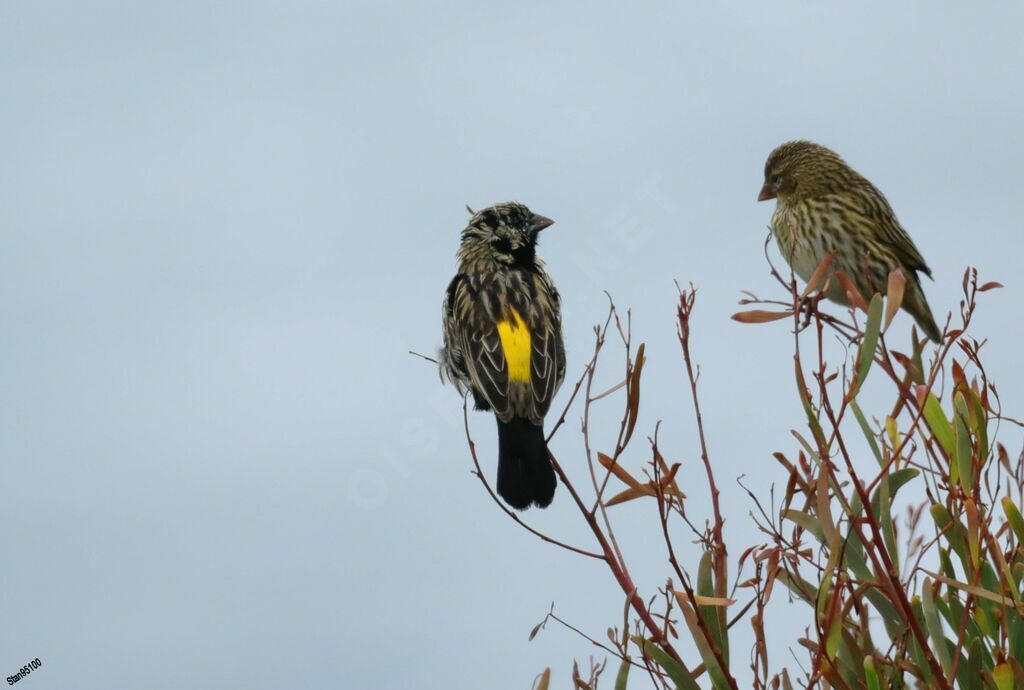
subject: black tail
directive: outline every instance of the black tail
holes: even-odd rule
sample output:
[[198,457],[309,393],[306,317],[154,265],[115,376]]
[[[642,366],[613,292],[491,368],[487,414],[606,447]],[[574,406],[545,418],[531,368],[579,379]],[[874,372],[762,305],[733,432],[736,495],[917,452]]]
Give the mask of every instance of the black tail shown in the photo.
[[497,482],[497,493],[513,508],[523,510],[533,505],[543,508],[551,504],[557,483],[554,470],[549,459],[542,427],[522,418],[514,418],[508,422],[498,421],[499,452]]

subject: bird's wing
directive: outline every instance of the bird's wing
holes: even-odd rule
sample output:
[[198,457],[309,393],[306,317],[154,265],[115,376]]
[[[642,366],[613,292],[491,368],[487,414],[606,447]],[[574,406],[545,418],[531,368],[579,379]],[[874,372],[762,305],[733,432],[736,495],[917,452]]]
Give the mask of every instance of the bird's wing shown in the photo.
[[923,272],[930,277],[931,271],[913,241],[898,220],[890,205],[880,191],[869,182],[866,187],[857,191],[860,202],[857,206],[866,219],[870,221],[868,225],[876,230],[878,240],[885,246],[891,249],[896,257],[906,268]]
[[448,336],[461,354],[461,361],[473,392],[487,402],[500,419],[506,420],[512,417],[512,405],[508,366],[497,325],[489,315],[482,301],[478,287],[467,276],[458,276],[449,288],[448,315],[445,322],[449,324]]
[[558,296],[551,287],[550,302],[544,305],[532,331],[531,403],[532,411],[531,417],[539,423],[546,414],[554,397],[564,378],[565,370],[565,354],[558,307]]
[[456,305],[459,299],[459,292],[461,284],[468,279],[464,274],[458,273],[450,282],[445,295],[442,310],[442,320],[444,344],[441,367],[443,375],[450,380],[464,393],[463,387],[468,380],[468,372],[466,368],[463,347],[458,332],[458,323],[456,319]]
[[514,415],[508,369],[500,338],[496,329],[492,326],[490,330],[466,330],[463,335],[463,342],[467,356],[466,361],[469,372],[473,390],[485,400],[498,418],[506,421]]

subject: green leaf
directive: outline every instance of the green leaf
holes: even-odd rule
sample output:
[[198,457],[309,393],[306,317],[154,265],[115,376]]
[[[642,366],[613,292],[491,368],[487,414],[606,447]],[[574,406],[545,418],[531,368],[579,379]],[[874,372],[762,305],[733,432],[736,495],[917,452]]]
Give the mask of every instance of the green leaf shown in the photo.
[[952,664],[943,629],[935,604],[931,579],[925,576],[921,602],[926,626],[931,642],[930,646],[938,658],[944,673],[948,678],[952,668]]
[[965,531],[961,522],[953,520],[947,508],[941,504],[933,504],[929,509],[938,530],[943,533],[944,537],[961,560],[965,573],[970,572],[965,545]]
[[841,642],[838,646],[834,667],[846,684],[852,688],[859,688],[864,686],[864,672],[862,662],[864,655],[855,645],[849,633],[843,629],[840,622],[841,636]]
[[[724,663],[728,666],[729,662],[728,647],[728,637],[726,617],[726,608],[722,606],[699,606],[699,613],[714,639],[715,644],[721,652]],[[698,588],[697,593],[702,596],[713,597],[717,596],[712,577],[713,555],[711,551],[705,551],[702,555],[698,569]]]
[[803,373],[800,368],[798,359],[794,359],[795,372],[799,396],[812,431],[821,447],[826,446],[825,437],[820,423],[816,416],[812,405],[809,398]]
[[998,623],[991,618],[980,601],[976,601],[976,608],[974,609],[972,621],[974,626],[992,639],[997,640],[998,631]]
[[898,552],[891,514],[890,482],[888,473],[886,472],[879,484],[877,491],[878,497],[878,510],[876,514],[887,550],[897,572],[900,570]]
[[[948,588],[946,598],[945,608],[943,611],[942,599],[936,600],[937,607],[941,610],[951,629],[959,630],[962,621],[964,612],[964,606],[957,594],[955,588]],[[967,640],[979,637],[983,634],[977,623],[974,619],[969,617],[967,629],[964,633]],[[976,608],[975,612],[983,611],[979,608]]]
[[897,612],[895,606],[889,598],[879,590],[874,587],[865,591],[865,596],[879,614],[885,624],[887,632],[894,638],[899,637],[903,632],[906,626],[902,614]]
[[819,520],[804,512],[793,509],[784,509],[781,514],[782,517],[795,523],[808,532],[815,536],[819,542],[824,542],[824,538],[821,526]]
[[864,667],[867,680],[868,690],[881,690],[880,682],[877,673],[873,657],[867,655],[864,659]]
[[979,456],[983,462],[988,459],[989,451],[989,441],[987,431],[987,414],[977,394],[972,389],[970,395],[970,399],[972,415],[972,428],[978,441],[979,447]]
[[[999,628],[999,620],[1003,615],[1000,604],[983,596],[976,599],[977,604],[991,622],[991,628],[985,632],[994,640],[998,640]],[[991,564],[987,560],[981,562],[981,586],[990,593],[1002,596],[1002,591],[1000,580]],[[980,626],[984,630],[985,626]]]
[[[912,468],[903,468],[889,473],[889,490],[890,500],[894,499],[898,490],[915,478],[920,474],[919,470]],[[849,502],[851,507],[851,517],[859,517],[863,509],[859,494],[853,489]],[[878,493],[877,489],[872,498],[872,509],[877,517],[880,511],[880,506],[878,502]]]
[[955,447],[955,456],[960,484],[966,494],[970,495],[972,491],[974,474],[973,461],[973,446],[967,423],[967,416],[966,405],[962,394],[958,392],[954,397],[955,413],[954,417],[956,446]]
[[966,659],[962,658],[957,670],[957,676],[958,688],[965,690],[983,690],[980,661],[981,661],[981,646],[980,639],[976,638],[964,642],[962,653],[966,655]]
[[954,434],[952,426],[946,417],[937,398],[933,393],[929,392],[923,408],[923,413],[926,423],[947,457],[952,459],[954,448]]
[[642,649],[645,654],[663,668],[678,690],[700,690],[700,688],[686,669],[659,646],[651,641],[634,634],[630,639]]
[[1009,650],[1011,658],[1024,659],[1024,620],[1018,615],[1008,616],[1009,620]]
[[835,659],[840,646],[842,630],[842,619],[841,615],[836,615],[830,626],[826,639],[826,651],[827,657],[831,660]]
[[[901,488],[920,474],[919,470],[912,468],[904,468],[888,473],[888,491],[890,503],[895,500],[896,494]],[[878,490],[873,498],[872,507],[876,515],[880,514],[881,510],[881,506],[878,502]]]
[[[931,666],[928,662],[924,654],[922,649],[915,636],[911,636],[909,639],[910,652],[914,659],[916,667],[920,670],[924,677],[925,687],[933,686],[934,681],[934,677],[931,670]],[[911,602],[912,611],[915,619],[919,627],[925,627],[925,618],[921,598],[915,594]]]
[[791,592],[812,606],[816,605],[815,599],[816,587],[796,574],[792,574],[782,569],[777,575],[777,579],[785,584]]
[[875,579],[873,574],[868,567],[863,545],[858,534],[851,528],[848,530],[845,542],[844,560],[846,565],[854,574],[858,580],[867,583],[873,583]]
[[859,392],[867,376],[872,364],[880,332],[883,310],[882,297],[876,293],[872,298],[869,306],[868,315],[863,338],[858,354],[857,373],[856,380],[852,390]]
[[697,618],[698,614],[689,604],[680,599],[679,604],[693,640],[704,663],[712,682],[714,690],[728,690],[732,687],[727,676],[727,672],[722,668],[708,640],[701,629]]
[[998,690],[1014,690],[1014,672],[1012,666],[1008,663],[1004,662],[995,667],[992,673],[994,679]]
[[[829,596],[831,592],[833,577],[833,569],[829,568],[824,572],[815,597],[816,603],[816,612],[818,616],[818,620],[820,624],[824,623],[823,619],[829,603]],[[829,656],[830,659],[835,657]]]
[[615,683],[614,690],[627,690],[628,677],[631,665],[628,659],[623,659],[617,674]]
[[[982,670],[991,670],[994,665],[994,660],[985,645],[983,639],[979,634],[972,638],[971,662],[973,666],[975,663],[973,675],[980,678]],[[973,648],[973,644],[977,644],[977,654]]]
[[956,575],[952,562],[949,556],[949,550],[941,546],[940,545],[939,551],[941,570],[947,577],[955,579]]
[[1002,498],[1002,505],[1004,513],[1017,540],[1018,545],[1024,545],[1024,520],[1019,510],[1010,497],[1007,496]]
[[884,465],[884,461],[878,445],[876,436],[871,429],[865,416],[855,399],[850,401],[850,406],[861,429],[876,459],[880,465]]

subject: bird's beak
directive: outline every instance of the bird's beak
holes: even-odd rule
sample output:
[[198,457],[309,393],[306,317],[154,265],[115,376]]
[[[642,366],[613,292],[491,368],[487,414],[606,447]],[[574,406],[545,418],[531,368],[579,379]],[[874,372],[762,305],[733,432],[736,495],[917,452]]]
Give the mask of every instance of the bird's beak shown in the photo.
[[532,232],[536,233],[553,224],[554,221],[546,217],[536,214],[531,217],[530,228]]
[[757,198],[758,202],[777,198],[778,187],[770,182],[766,181],[762,187]]

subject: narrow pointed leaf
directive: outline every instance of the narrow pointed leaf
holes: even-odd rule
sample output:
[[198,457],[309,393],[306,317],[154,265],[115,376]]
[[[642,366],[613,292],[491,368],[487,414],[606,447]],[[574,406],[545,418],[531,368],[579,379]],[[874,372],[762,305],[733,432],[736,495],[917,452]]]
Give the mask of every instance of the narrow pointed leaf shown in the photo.
[[888,278],[886,302],[886,310],[883,330],[887,330],[900,307],[903,301],[906,278],[901,269],[898,268],[890,272]]
[[971,594],[976,597],[1008,607],[1012,608],[1016,606],[1015,602],[1011,599],[983,587],[969,584],[947,577],[939,573],[934,573],[927,570],[923,570],[938,581]]
[[[955,456],[959,477],[959,481],[965,493],[970,494],[973,488],[973,479],[974,475],[973,464],[973,447],[964,414],[958,409],[954,416],[954,424],[956,445],[955,446]],[[962,407],[964,403],[962,395],[957,392],[956,399],[956,407]]]
[[623,659],[617,674],[614,690],[627,690],[628,678],[631,665],[628,659]]
[[641,486],[640,482],[630,475],[628,471],[606,454],[598,452],[597,456],[600,463],[605,469],[609,470],[619,479],[630,487],[635,488]]
[[857,375],[854,390],[859,391],[863,385],[872,364],[880,332],[882,313],[882,298],[876,294],[872,299],[868,311],[868,316],[861,345],[858,356]]
[[685,668],[659,646],[651,641],[634,634],[630,639],[641,648],[646,655],[657,663],[666,673],[675,685],[678,690],[700,690],[699,686]]
[[820,522],[809,514],[793,509],[784,509],[781,514],[783,518],[792,521],[817,538],[819,542],[824,542],[824,538]]
[[900,568],[895,535],[891,513],[890,481],[888,473],[885,474],[876,491],[878,495],[878,519],[886,548],[897,572]]
[[700,558],[698,569],[697,591],[696,602],[699,607],[698,612],[710,631],[726,665],[729,665],[729,654],[728,635],[726,615],[726,608],[735,602],[731,599],[718,596],[713,577],[713,555],[711,551],[705,551]]
[[808,281],[800,296],[801,300],[805,299],[812,292],[817,289],[824,279],[830,265],[836,255],[836,251],[832,251],[821,261]]
[[880,465],[885,464],[878,445],[877,438],[871,429],[865,416],[854,398],[850,403],[850,407],[852,410],[865,438],[868,442],[873,454]]
[[1024,519],[1019,510],[1010,497],[1004,497],[1001,501],[1004,513],[1017,541],[1018,546],[1024,545]]
[[868,312],[868,306],[863,296],[846,273],[842,271],[836,271],[835,276],[843,288],[849,300],[850,304],[866,313]]
[[711,679],[714,690],[729,690],[731,686],[725,670],[720,665],[712,647],[712,641],[709,641],[701,629],[697,618],[698,614],[686,599],[681,599],[677,596],[678,601],[692,638],[695,643]]
[[627,389],[627,409],[628,415],[627,424],[622,445],[623,448],[629,443],[638,418],[638,412],[640,397],[640,382],[642,370],[645,362],[644,351],[645,353],[645,344],[641,343],[638,348],[636,355],[635,361]]
[[936,396],[928,391],[926,399],[923,396],[923,392],[919,392],[918,397],[919,404],[923,406],[923,412],[926,423],[947,456],[952,459],[955,446],[955,441],[953,428],[946,417]]
[[925,577],[924,582],[921,602],[926,626],[930,640],[930,646],[938,659],[945,674],[948,678],[953,667],[941,622],[935,604],[931,579]]
[[764,323],[793,317],[793,311],[791,310],[780,312],[775,312],[763,310],[747,310],[749,311],[739,312],[732,315],[732,319],[741,323]]
[[864,666],[867,682],[868,690],[881,690],[881,687],[875,666],[874,659],[870,656],[866,656],[864,659]]
[[941,504],[932,504],[930,511],[937,528],[942,532],[947,542],[960,559],[966,572],[968,568],[968,564],[966,548],[965,531],[959,520],[954,521],[947,508]]
[[[805,379],[798,360],[794,357],[794,362],[795,372],[799,396],[803,405],[808,421],[817,441],[823,446],[825,445],[825,437],[821,425],[816,416],[812,405],[808,396]],[[812,456],[816,455],[815,451],[810,451]]]

